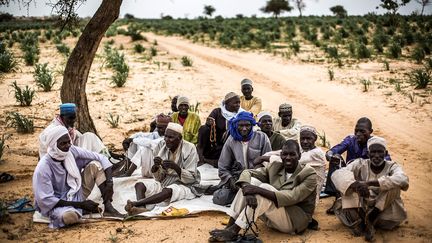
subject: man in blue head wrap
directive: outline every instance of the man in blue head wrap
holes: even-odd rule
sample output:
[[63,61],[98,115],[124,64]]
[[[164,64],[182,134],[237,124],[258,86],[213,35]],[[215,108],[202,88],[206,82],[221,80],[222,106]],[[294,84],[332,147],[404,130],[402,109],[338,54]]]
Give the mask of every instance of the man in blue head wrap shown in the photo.
[[[222,205],[226,205],[231,203],[238,188],[234,185],[239,176],[244,169],[251,169],[254,167],[253,162],[257,157],[261,156],[267,152],[271,151],[271,146],[267,135],[259,131],[256,131],[252,128],[257,124],[252,113],[244,111],[240,112],[229,121],[228,127],[230,135],[223,147],[221,155],[218,161],[219,176],[221,179],[221,189],[215,192],[213,202]],[[220,195],[228,192],[231,196]]]
[[87,150],[105,155],[113,163],[113,159],[110,153],[99,137],[95,133],[87,132],[83,134],[74,127],[76,119],[77,111],[77,106],[73,103],[64,103],[59,106],[60,110],[60,114],[56,116],[47,128],[40,134],[39,139],[40,144],[39,153],[39,157],[42,158],[47,152],[47,142],[48,134],[47,130],[53,127],[58,126],[63,126],[67,128],[69,136],[73,145],[74,145]]

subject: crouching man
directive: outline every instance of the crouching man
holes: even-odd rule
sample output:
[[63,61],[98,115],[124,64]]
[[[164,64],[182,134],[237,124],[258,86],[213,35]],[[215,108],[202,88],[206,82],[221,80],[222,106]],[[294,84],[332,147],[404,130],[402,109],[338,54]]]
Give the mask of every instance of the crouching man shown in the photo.
[[66,127],[62,126],[55,126],[46,129],[47,153],[40,160],[35,169],[33,177],[33,188],[36,210],[40,212],[44,217],[49,217],[50,221],[49,227],[54,228],[58,228],[73,224],[80,222],[83,212],[97,213],[99,211],[98,204],[90,200],[85,200],[90,194],[94,186],[97,185],[101,192],[105,208],[104,212],[104,216],[114,216],[121,217],[123,216],[112,206],[113,186],[111,171],[111,164],[105,156],[71,145],[71,140]]
[[236,239],[240,230],[248,228],[248,224],[251,220],[255,221],[259,217],[264,220],[267,226],[278,230],[285,233],[300,233],[304,231],[312,220],[312,216],[315,208],[315,203],[316,187],[317,183],[315,170],[311,167],[307,165],[303,166],[299,164],[300,154],[300,148],[298,143],[293,140],[287,140],[283,146],[280,156],[273,156],[271,160],[276,162],[267,164],[265,167],[243,171],[239,179],[236,183],[240,188],[234,200],[228,213],[231,217],[226,228],[222,230],[214,230],[210,232],[211,237],[208,241],[230,241]]
[[151,187],[147,187],[141,181],[135,185],[137,201],[135,202],[128,200],[125,209],[132,216],[149,210],[148,206],[167,201],[172,202],[184,199],[192,199],[201,194],[199,189],[200,175],[197,170],[198,156],[196,148],[193,144],[182,139],[183,127],[178,124],[170,122],[166,129],[164,139],[158,145],[155,150],[154,164],[151,169],[153,175],[157,182],[155,186]]
[[342,223],[351,228],[352,232],[355,236],[365,235],[365,240],[370,241],[374,239],[375,228],[377,227],[389,230],[393,229],[406,219],[407,215],[400,194],[401,190],[407,191],[409,185],[408,178],[402,169],[396,162],[385,160],[387,153],[386,141],[382,138],[376,136],[370,138],[367,143],[369,159],[364,159],[360,158],[355,160],[346,167],[340,169],[334,172],[331,178],[335,185],[338,191],[342,192],[341,206],[335,208],[335,213],[342,222]]

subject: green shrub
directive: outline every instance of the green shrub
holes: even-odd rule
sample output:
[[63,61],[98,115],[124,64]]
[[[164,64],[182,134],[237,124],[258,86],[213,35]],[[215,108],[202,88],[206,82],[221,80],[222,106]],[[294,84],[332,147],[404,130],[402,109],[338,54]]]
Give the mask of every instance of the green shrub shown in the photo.
[[134,51],[137,53],[141,53],[145,51],[145,48],[140,44],[135,44],[134,47]]
[[328,71],[329,79],[331,82],[334,78],[334,73],[333,69],[329,68]]
[[43,63],[45,64],[36,64],[35,69],[34,76],[37,86],[43,89],[44,92],[50,92],[52,88],[55,83],[55,81],[53,77],[53,73],[48,67],[48,63]]
[[152,57],[156,56],[158,51],[157,50],[156,48],[152,46],[150,49],[150,53]]
[[18,66],[18,62],[14,57],[12,53],[7,50],[4,50],[4,51],[0,53],[0,73],[7,73],[16,71]]
[[11,86],[14,88],[14,92],[16,101],[17,102],[21,105],[19,106],[30,106],[32,102],[33,98],[35,94],[35,91],[27,86],[23,89],[17,85],[16,81],[14,81]]
[[126,63],[122,63],[117,65],[115,70],[115,74],[113,75],[111,83],[114,84],[115,84],[116,87],[123,87],[126,82],[128,76],[129,68],[127,64]]
[[56,47],[59,53],[63,54],[66,58],[67,57],[70,55],[70,48],[66,45],[63,43],[59,44],[57,44]]
[[9,112],[6,118],[6,123],[8,127],[12,127],[15,128],[18,133],[33,133],[34,129],[33,120],[24,116],[17,112]]
[[46,30],[44,34],[45,34],[45,38],[48,40],[51,40],[53,33],[51,29],[47,30]]
[[199,102],[197,102],[194,106],[193,104],[189,107],[189,111],[191,112],[195,112],[194,113],[198,114],[200,113],[199,108],[199,107],[201,103]]
[[140,31],[136,25],[131,25],[129,26],[128,27],[127,32],[126,34],[131,37],[132,41],[143,40],[144,40],[144,38],[141,34],[141,29]]
[[432,77],[431,73],[432,71],[427,69],[428,68],[423,68],[419,69],[416,69],[412,71],[412,72],[408,74],[410,83],[414,85],[415,87],[415,89],[423,89],[427,87],[430,82],[431,84]]
[[293,41],[290,45],[290,47],[292,50],[295,56],[296,55],[300,52],[300,46],[299,42],[295,41]]
[[328,47],[327,46],[326,51],[328,54],[330,58],[338,59],[339,57],[338,51],[337,47],[330,46],[332,47]]
[[33,47],[32,47],[28,49],[24,53],[24,59],[27,66],[32,66],[36,63],[38,62],[39,58],[37,49]]
[[371,84],[371,81],[366,79],[362,79],[360,82],[363,86],[363,92],[368,92],[369,88]]
[[389,48],[388,50],[389,52],[389,56],[395,59],[399,58],[401,55],[401,47],[398,43],[394,42]]
[[21,49],[24,53],[24,58],[26,65],[31,66],[38,62],[39,58],[39,53],[38,38],[36,34],[34,33],[30,33],[26,32],[20,42],[21,44]]
[[193,63],[192,59],[186,56],[183,56],[181,59],[181,64],[186,67],[192,66],[193,64]]
[[393,83],[395,84],[395,91],[397,92],[401,92],[402,88],[401,90],[401,84],[402,83],[398,82]]
[[118,115],[114,115],[111,113],[109,113],[107,119],[108,123],[110,124],[111,128],[117,128],[119,124],[120,116]]
[[357,47],[357,58],[361,59],[365,58],[369,58],[371,57],[371,53],[369,49],[368,50],[367,46],[361,43]]
[[386,60],[383,61],[384,69],[387,71],[391,70],[390,69],[389,62]]
[[111,83],[116,85],[114,86],[118,87],[123,87],[127,79],[129,72],[129,67],[125,61],[124,54],[120,54],[116,49],[112,49],[109,45],[105,45],[105,62],[107,63],[107,67],[113,69],[114,71],[114,75],[112,76]]
[[424,48],[418,47],[416,47],[413,52],[412,55],[412,59],[416,61],[419,64],[423,61],[425,57],[425,53],[423,49]]

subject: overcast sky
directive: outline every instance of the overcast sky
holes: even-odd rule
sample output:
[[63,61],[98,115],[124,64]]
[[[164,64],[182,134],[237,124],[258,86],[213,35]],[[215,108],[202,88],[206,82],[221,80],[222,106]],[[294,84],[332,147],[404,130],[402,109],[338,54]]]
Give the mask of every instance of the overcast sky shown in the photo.
[[[265,5],[266,0],[151,0],[123,0],[120,13],[122,18],[124,14],[129,13],[139,18],[160,18],[161,14],[173,16],[175,18],[185,18],[183,17],[193,18],[203,15],[203,5],[213,5],[216,9],[215,15],[221,15],[224,17],[233,17],[237,14],[242,14],[246,16],[256,15],[259,16],[269,16],[262,13],[259,9]],[[381,14],[386,12],[380,8],[376,9],[380,2],[379,0],[305,0],[306,8],[302,15],[331,15],[329,8],[335,5],[343,5],[350,15],[361,15],[373,12]],[[34,0],[28,11],[28,16],[49,16],[51,13],[51,9],[46,3],[50,1]],[[101,0],[87,0],[86,3],[79,8],[78,13],[81,17],[92,16],[100,4]],[[17,16],[27,16],[27,9],[17,4],[11,4],[7,6],[0,7],[0,12],[7,12]],[[398,12],[402,14],[410,14],[414,11],[421,9],[421,5],[413,0],[406,6],[402,7]],[[290,13],[283,16],[297,16],[299,12],[295,9]],[[432,4],[425,9],[425,14],[432,14]]]

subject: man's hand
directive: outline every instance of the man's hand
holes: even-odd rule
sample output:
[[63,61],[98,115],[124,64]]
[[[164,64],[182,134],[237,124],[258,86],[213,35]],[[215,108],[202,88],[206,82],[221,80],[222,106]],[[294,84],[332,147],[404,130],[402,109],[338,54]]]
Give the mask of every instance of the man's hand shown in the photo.
[[80,208],[89,212],[96,213],[98,212],[98,208],[99,204],[91,200],[84,200],[86,201],[82,201],[79,206]]
[[260,190],[260,188],[256,186],[249,184],[242,186],[242,192],[244,196],[253,195],[259,194]]
[[350,186],[355,192],[357,192],[359,196],[366,198],[367,198],[371,195],[370,194],[367,182],[357,181]]
[[248,195],[246,196],[245,197],[246,201],[246,205],[250,206],[251,208],[256,209],[257,205],[257,200],[255,196],[253,195]]
[[170,160],[164,160],[162,163],[162,167],[165,169],[170,169],[177,170],[181,168],[174,162]]
[[162,161],[161,157],[156,156],[155,158],[154,156],[154,164],[155,166],[159,166],[162,165]]
[[265,162],[269,162],[270,156],[257,156],[259,157],[255,158],[253,162],[254,166],[258,166],[262,167],[262,163]]
[[126,138],[122,143],[123,148],[125,151],[128,150],[128,149],[130,145],[131,142],[132,144],[133,140],[132,138]]
[[339,165],[342,160],[343,162],[343,159],[341,155],[336,153],[331,152],[333,151],[328,151],[326,155],[327,160],[331,163],[337,165]]
[[208,117],[206,120],[206,125],[209,126],[213,126],[215,123],[215,119],[212,117]]

